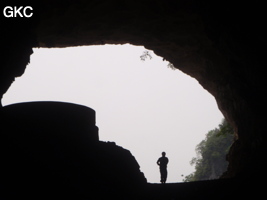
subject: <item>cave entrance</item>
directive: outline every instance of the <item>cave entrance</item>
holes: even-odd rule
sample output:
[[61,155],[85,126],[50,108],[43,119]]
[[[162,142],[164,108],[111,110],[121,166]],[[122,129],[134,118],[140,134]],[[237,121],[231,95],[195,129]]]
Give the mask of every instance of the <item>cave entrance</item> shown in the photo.
[[188,163],[195,155],[195,147],[203,139],[208,131],[215,128],[221,121],[223,117],[216,104],[214,97],[201,87],[197,81],[178,70],[167,68],[168,62],[157,56],[151,51],[152,59],[143,61],[139,58],[146,49],[143,46],[124,45],[110,45],[77,47],[58,49],[34,49],[34,53],[31,57],[31,61],[22,78],[17,78],[3,98],[3,105],[21,102],[36,101],[62,101],[80,104],[93,108],[96,112],[96,122],[99,129],[99,138],[103,141],[114,141],[118,145],[130,150],[136,159],[149,182],[159,182],[159,173],[156,161],[162,151],[166,151],[170,161],[168,182],[181,182],[183,178],[181,175],[186,175],[192,172],[194,168]]

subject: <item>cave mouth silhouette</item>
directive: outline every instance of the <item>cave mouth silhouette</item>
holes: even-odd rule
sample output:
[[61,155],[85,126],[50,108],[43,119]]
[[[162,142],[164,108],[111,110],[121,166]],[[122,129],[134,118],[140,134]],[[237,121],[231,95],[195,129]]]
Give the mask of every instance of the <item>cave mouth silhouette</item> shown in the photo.
[[[16,89],[13,93],[18,98],[17,102],[53,100],[76,103],[96,109],[96,116],[100,118],[96,122],[100,130],[100,140],[107,141],[114,141],[124,148],[129,149],[136,158],[149,183],[159,182],[159,173],[155,161],[162,149],[166,150],[173,164],[169,165],[169,182],[182,182],[182,175],[190,174],[193,167],[188,162],[195,156],[194,147],[202,140],[208,131],[215,128],[220,122],[222,117],[212,96],[207,92],[192,78],[178,71],[174,71],[166,67],[168,63],[151,52],[152,60],[141,62],[140,57],[146,48],[128,45],[93,46],[58,49],[40,49],[41,53],[36,49],[31,57],[31,61],[21,79],[29,79],[22,83],[18,78],[3,99],[4,105],[8,94],[16,84],[29,85]],[[185,148],[190,149],[186,159],[182,154]],[[103,87],[111,84],[115,85],[104,90]],[[128,122],[122,121],[123,118],[128,118]],[[97,95],[101,97],[92,100]],[[121,83],[126,84],[122,89]],[[107,102],[112,105],[106,107]],[[154,142],[152,138],[159,138]],[[125,103],[126,100],[134,103]],[[98,67],[101,70],[93,70]],[[180,119],[179,123],[174,119]],[[202,127],[200,123],[206,123]],[[192,123],[196,128],[192,129]],[[145,148],[149,143],[149,149]],[[116,48],[122,49],[117,52]],[[113,117],[117,114],[122,116]],[[197,123],[193,120],[202,121]],[[96,63],[105,60],[100,64]],[[76,75],[75,71],[80,71]],[[107,115],[106,119],[102,115]],[[125,128],[120,124],[125,124]],[[164,141],[163,145],[159,141]],[[111,126],[112,121],[115,125]],[[72,59],[66,59],[72,56]],[[105,101],[100,99],[104,97]],[[145,114],[151,112],[152,114]]]
[[[266,29],[264,25],[266,17],[265,5],[258,2],[220,2],[208,0],[201,1],[191,0],[167,1],[163,0],[138,2],[116,0],[112,1],[82,0],[62,2],[45,0],[31,1],[26,2],[20,1],[25,6],[31,5],[35,8],[33,18],[1,18],[1,31],[2,60],[0,77],[0,91],[1,97],[8,89],[15,78],[23,74],[34,47],[66,47],[84,45],[133,43],[137,45],[141,44],[168,60],[182,71],[197,79],[201,85],[211,93],[215,98],[223,115],[234,126],[236,139],[228,155],[229,167],[225,177],[236,177],[223,186],[220,185],[215,186],[215,182],[199,184],[184,184],[180,188],[188,187],[187,193],[182,195],[184,199],[197,198],[210,199],[216,197],[222,199],[246,197],[250,195],[255,198],[260,197],[265,191],[262,181],[265,177],[265,169],[267,146],[265,121],[267,121],[266,108],[267,97],[266,82],[266,52]],[[9,186],[2,182],[1,187],[8,196],[14,188],[11,181]],[[14,1],[1,1],[1,6],[18,6]],[[2,156],[12,156],[6,149],[2,149]],[[151,191],[162,194],[162,190],[154,187]],[[207,193],[195,191],[202,187]],[[1,175],[9,176],[4,170]],[[23,196],[18,192],[15,198]],[[166,199],[164,195],[156,199]],[[8,139],[17,141],[16,137]],[[1,127],[4,131],[5,124]],[[181,195],[173,195],[177,198]],[[4,146],[8,143],[4,141]],[[170,195],[168,199],[173,199]],[[10,189],[9,193],[6,188]]]

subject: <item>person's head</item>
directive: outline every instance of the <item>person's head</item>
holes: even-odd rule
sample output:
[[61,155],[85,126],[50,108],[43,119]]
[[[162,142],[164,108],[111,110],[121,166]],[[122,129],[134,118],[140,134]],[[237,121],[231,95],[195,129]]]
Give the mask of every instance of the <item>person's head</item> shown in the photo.
[[166,155],[166,153],[164,152],[162,152],[162,156],[165,157]]

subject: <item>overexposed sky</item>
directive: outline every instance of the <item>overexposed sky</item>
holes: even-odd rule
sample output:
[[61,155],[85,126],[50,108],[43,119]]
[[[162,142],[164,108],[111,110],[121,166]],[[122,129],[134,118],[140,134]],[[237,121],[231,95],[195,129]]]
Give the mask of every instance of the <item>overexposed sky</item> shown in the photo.
[[141,61],[140,57],[145,50],[143,46],[133,46],[128,44],[123,45],[88,46],[57,49],[34,49],[34,53],[31,57],[31,61],[22,77],[17,78],[3,98],[2,104],[6,105],[20,102],[37,101],[61,101],[75,103],[90,107],[96,111],[96,124],[99,128],[99,137],[101,141],[114,141],[118,145],[129,150],[135,157],[149,182],[155,183],[160,181],[159,169],[155,162],[161,155],[164,150],[170,161],[168,167],[168,177],[167,182],[181,182],[184,177],[180,175],[189,175],[195,168],[188,163],[196,155],[195,150],[196,145],[204,139],[207,132],[217,127],[223,117],[217,106],[214,98],[194,79],[177,70],[173,70],[167,67],[168,62],[152,53],[152,60]]

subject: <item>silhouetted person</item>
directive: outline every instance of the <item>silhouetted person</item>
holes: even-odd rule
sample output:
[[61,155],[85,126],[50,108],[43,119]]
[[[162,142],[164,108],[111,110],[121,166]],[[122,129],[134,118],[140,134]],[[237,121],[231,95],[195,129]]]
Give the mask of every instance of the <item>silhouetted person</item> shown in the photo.
[[159,158],[157,162],[157,163],[160,167],[161,181],[162,184],[165,184],[167,179],[167,165],[169,161],[167,157],[166,158],[166,153],[164,152],[162,152],[162,157]]

